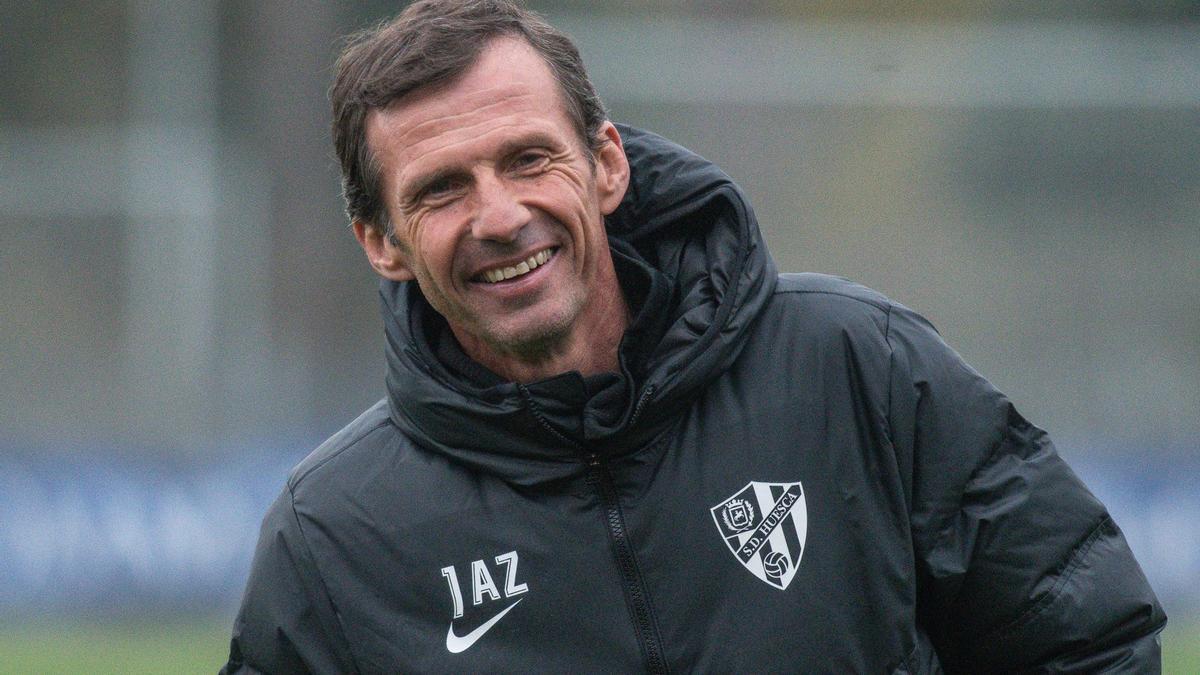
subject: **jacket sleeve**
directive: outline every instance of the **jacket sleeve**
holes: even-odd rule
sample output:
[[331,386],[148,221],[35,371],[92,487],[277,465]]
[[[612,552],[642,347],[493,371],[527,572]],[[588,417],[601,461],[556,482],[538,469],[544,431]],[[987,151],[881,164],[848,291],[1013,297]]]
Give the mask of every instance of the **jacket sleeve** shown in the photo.
[[350,673],[356,671],[336,614],[312,558],[295,512],[290,488],[286,488],[264,517],[248,581],[234,626],[228,661],[221,674],[284,673]]
[[1022,418],[1004,396],[966,365],[926,321],[901,305],[890,307],[886,336],[891,350],[889,425],[906,484],[918,583],[917,613],[943,664],[950,672],[1158,672],[1160,668],[1159,634],[1167,619],[1121,532],[1106,511],[1058,455],[1047,435]]

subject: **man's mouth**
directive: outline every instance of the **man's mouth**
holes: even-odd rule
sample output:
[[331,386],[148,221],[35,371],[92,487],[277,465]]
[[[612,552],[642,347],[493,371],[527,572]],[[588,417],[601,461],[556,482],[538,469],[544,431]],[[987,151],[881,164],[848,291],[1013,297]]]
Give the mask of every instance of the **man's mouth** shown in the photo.
[[484,281],[493,284],[519,277],[525,275],[544,264],[555,254],[557,248],[548,248],[542,250],[513,266],[506,266],[484,271],[478,276]]

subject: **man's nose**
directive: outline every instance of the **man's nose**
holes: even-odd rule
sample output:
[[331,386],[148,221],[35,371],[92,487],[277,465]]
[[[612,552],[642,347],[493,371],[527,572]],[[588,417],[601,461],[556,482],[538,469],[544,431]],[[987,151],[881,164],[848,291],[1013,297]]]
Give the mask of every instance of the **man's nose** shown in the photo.
[[498,176],[488,176],[478,179],[476,195],[477,203],[472,224],[472,234],[478,239],[508,242],[515,240],[523,226],[529,222],[531,215],[529,209],[522,204],[514,187]]

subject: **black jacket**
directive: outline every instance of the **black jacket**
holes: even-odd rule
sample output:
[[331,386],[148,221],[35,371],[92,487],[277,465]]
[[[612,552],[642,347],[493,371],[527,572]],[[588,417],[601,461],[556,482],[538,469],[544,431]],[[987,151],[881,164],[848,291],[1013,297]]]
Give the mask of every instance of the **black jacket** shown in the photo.
[[572,373],[527,386],[497,381],[446,354],[445,328],[412,284],[382,284],[390,394],[298,465],[266,518],[234,634],[226,672],[776,672],[885,673],[1059,671],[1155,672],[1165,617],[1116,524],[1058,456],[1048,438],[957,356],[922,318],[866,288],[822,275],[776,275],[744,195],[714,166],[657,136],[622,127],[634,181],[624,204],[607,222],[623,286],[639,311],[621,347],[621,373],[587,379]]

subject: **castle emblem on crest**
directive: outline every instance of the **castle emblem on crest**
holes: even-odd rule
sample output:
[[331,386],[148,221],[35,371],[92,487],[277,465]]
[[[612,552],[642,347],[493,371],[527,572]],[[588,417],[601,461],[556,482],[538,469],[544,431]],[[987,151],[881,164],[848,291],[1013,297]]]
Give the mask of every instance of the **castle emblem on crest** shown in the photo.
[[766,583],[781,590],[786,589],[794,577],[804,549],[807,527],[807,515],[804,494],[801,483],[778,483],[750,482],[743,488],[710,510],[717,528],[730,551],[747,570]]
[[744,499],[733,499],[723,506],[721,515],[724,523],[729,530],[737,532],[743,532],[754,527],[755,512],[752,505]]

